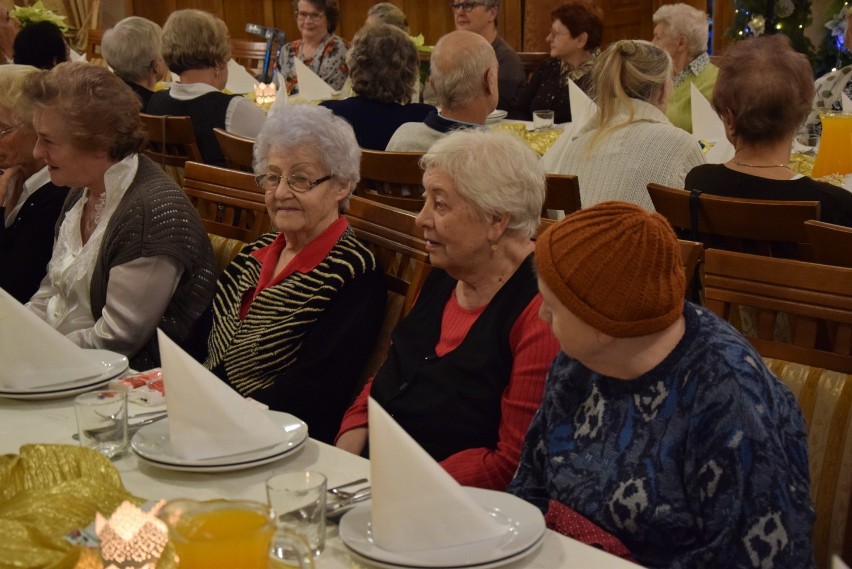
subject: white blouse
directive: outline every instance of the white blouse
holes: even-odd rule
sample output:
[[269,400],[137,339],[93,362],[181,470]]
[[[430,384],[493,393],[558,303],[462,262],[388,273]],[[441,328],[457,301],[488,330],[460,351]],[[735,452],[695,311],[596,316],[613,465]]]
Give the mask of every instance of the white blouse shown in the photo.
[[86,244],[82,242],[81,230],[82,214],[90,194],[88,189],[66,214],[59,231],[47,272],[38,290],[26,306],[52,326],[81,347],[108,349],[130,356],[135,355],[153,333],[176,288],[183,270],[170,256],[142,257],[112,268],[109,274],[106,303],[100,318],[96,321],[92,315],[91,302],[91,278],[98,260],[106,228],[118,205],[135,177],[138,167],[138,157],[134,154],[109,167],[105,174],[106,198],[96,227]]

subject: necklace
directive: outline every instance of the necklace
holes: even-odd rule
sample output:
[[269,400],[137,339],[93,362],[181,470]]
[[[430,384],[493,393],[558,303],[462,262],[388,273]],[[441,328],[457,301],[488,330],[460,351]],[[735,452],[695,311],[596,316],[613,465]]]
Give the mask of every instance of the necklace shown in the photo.
[[739,166],[755,168],[788,168],[788,166],[783,164],[759,165],[755,165],[742,162],[738,160],[735,160],[734,163]]

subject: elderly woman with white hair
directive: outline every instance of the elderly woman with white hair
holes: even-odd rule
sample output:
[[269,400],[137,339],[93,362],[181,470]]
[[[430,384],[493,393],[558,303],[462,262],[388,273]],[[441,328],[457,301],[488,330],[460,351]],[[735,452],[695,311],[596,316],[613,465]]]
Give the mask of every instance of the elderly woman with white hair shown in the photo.
[[432,270],[410,314],[394,329],[388,358],[345,415],[336,445],[357,454],[366,453],[368,395],[378,401],[397,422],[461,484],[503,490],[516,469],[525,432],[539,405],[547,371],[558,350],[556,340],[538,316],[541,304],[532,263],[533,243],[545,194],[545,177],[536,155],[512,134],[470,130],[454,132],[434,144],[421,160],[426,203],[416,219],[427,241]]
[[102,39],[101,50],[104,59],[118,77],[122,79],[139,97],[142,102],[142,112],[146,112],[148,102],[153,95],[156,83],[165,75],[166,67],[161,52],[162,28],[157,24],[143,17],[131,16],[120,21],[112,28],[106,31]]
[[312,437],[331,443],[381,325],[386,296],[383,273],[369,249],[358,241],[342,213],[359,178],[361,153],[350,125],[326,108],[309,105],[287,105],[268,118],[255,144],[254,157],[257,185],[265,193],[267,210],[276,230],[247,245],[221,275],[207,321],[196,328],[195,335],[207,340],[204,358],[204,365],[242,394],[267,404],[271,409],[289,412],[308,422]]
[[709,24],[706,13],[686,4],[678,3],[662,5],[655,13],[653,17],[654,28],[653,43],[667,51],[672,59],[674,86],[666,113],[672,124],[692,133],[691,102],[691,83],[695,85],[705,98],[711,99],[719,68],[711,63],[707,53]]

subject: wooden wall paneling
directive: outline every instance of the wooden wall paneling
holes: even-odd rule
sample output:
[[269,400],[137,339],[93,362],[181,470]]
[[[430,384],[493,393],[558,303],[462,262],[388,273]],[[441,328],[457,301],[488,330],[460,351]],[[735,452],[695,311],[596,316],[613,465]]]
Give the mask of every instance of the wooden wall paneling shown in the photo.
[[653,9],[653,0],[602,0],[601,5],[605,14],[605,23],[602,43],[605,45],[621,39],[641,39],[650,40],[653,36],[653,25],[652,21]]
[[551,25],[551,12],[560,5],[564,3],[564,0],[526,0],[525,5],[525,11],[523,41],[523,51],[534,52],[549,52],[550,48],[546,38],[550,31]]
[[427,45],[434,45],[441,36],[455,29],[452,12],[449,0],[445,1],[441,0],[437,1],[424,2],[420,0],[405,0],[402,7],[408,19],[411,35],[423,34]]
[[260,36],[252,35],[245,32],[246,23],[250,23],[267,26],[266,21],[266,5],[268,0],[247,2],[238,2],[223,0],[221,8],[222,15],[216,14],[224,20],[228,27],[229,33],[231,37],[241,39],[249,39],[253,41],[264,41]]
[[524,33],[523,24],[524,7],[522,0],[503,0],[499,17],[498,18],[498,32],[503,38],[510,45],[517,51],[523,51],[523,37]]

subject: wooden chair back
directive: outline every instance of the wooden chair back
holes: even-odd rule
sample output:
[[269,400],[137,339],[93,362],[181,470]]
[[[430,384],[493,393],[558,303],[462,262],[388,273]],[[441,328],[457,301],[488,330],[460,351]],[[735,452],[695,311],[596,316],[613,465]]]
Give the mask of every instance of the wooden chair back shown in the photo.
[[227,166],[232,169],[248,172],[253,172],[253,157],[254,139],[249,138],[230,133],[223,129],[219,128],[213,129],[216,138],[225,158]]
[[535,72],[544,60],[549,57],[549,52],[518,52],[518,56],[520,57],[527,80],[528,83]]
[[230,38],[231,45],[232,59],[244,67],[248,73],[257,78],[271,70],[273,62],[275,50],[273,45],[273,54],[270,58],[270,63],[267,69],[264,68],[264,60],[266,53],[267,44],[263,41],[254,41],[242,39]]
[[191,119],[187,116],[162,116],[140,113],[140,118],[148,136],[148,142],[143,152],[180,183],[182,183],[184,166],[187,161],[202,162],[201,154],[196,139]]
[[201,217],[208,233],[248,243],[273,229],[267,213],[263,191],[258,188],[252,174],[203,164],[196,162],[186,162],[183,189],[195,206]]
[[573,175],[555,174],[548,173],[546,177],[546,195],[542,210],[542,217],[551,217],[554,213],[559,212],[564,216],[581,209],[580,192],[579,183],[577,177]]
[[422,171],[418,165],[423,153],[391,152],[362,149],[361,178],[355,190],[356,195],[394,207],[416,212],[422,208],[423,202]]
[[804,224],[806,220],[819,219],[820,204],[816,201],[751,200],[702,194],[698,197],[697,236],[693,231],[690,204],[690,192],[651,183],[647,187],[656,211],[666,217],[681,237],[700,240],[708,248],[716,248],[768,256],[793,258],[809,260],[812,254]]
[[852,228],[827,223],[813,220],[805,221],[805,228],[813,250],[814,261],[823,264],[847,267],[852,267]]
[[389,292],[383,324],[376,344],[363,373],[364,380],[374,374],[384,360],[390,345],[391,332],[400,319],[409,313],[431,268],[422,232],[416,225],[414,213],[390,206],[373,200],[352,196],[345,214],[359,239],[369,246],[385,274],[387,287]]
[[[749,338],[763,357],[775,359],[768,362],[775,373],[790,386],[800,405],[808,428],[811,481],[811,496],[816,508],[814,544],[818,567],[829,567],[830,554],[852,550],[850,523],[850,491],[848,464],[852,464],[852,340],[852,268],[837,267],[716,250],[707,250],[704,265],[704,299],[706,307],[728,321],[739,306],[751,307],[755,313],[755,335]],[[789,338],[781,338],[776,331],[778,316],[783,313],[789,324]]]
[[684,267],[686,279],[687,291],[687,298],[693,297],[697,299],[698,294],[692,294],[693,286],[697,286],[697,282],[695,278],[704,256],[704,248],[702,243],[693,241],[679,239],[681,257]]
[[85,53],[87,62],[102,66],[107,66],[101,51],[101,46],[104,30],[100,29],[89,29],[87,32]]

